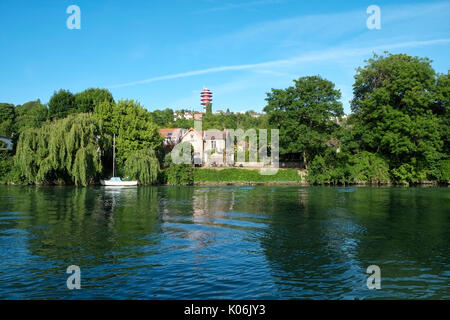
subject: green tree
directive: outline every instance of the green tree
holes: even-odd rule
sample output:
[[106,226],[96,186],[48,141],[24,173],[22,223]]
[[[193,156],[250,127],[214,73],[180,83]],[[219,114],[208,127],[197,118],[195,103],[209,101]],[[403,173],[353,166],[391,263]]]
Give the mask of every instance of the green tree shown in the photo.
[[163,138],[159,134],[157,125],[153,123],[151,114],[139,104],[131,100],[121,100],[116,104],[105,101],[98,104],[95,108],[94,116],[101,124],[106,134],[103,138],[105,146],[109,146],[108,149],[112,150],[112,135],[116,134],[116,147],[117,151],[116,156],[117,165],[121,167],[129,157],[137,151],[142,150],[152,150],[157,152],[162,145]]
[[443,157],[442,151],[443,143],[441,137],[440,125],[436,110],[436,76],[429,59],[425,58],[412,57],[404,54],[389,55],[383,56],[375,56],[367,61],[367,65],[362,68],[358,68],[353,87],[354,95],[351,105],[355,118],[353,123],[354,137],[359,143],[361,149],[377,154],[387,159],[394,178],[400,182],[418,182],[426,178],[430,167]]
[[212,114],[212,105],[209,101],[205,106],[206,115],[207,114]]
[[109,90],[105,89],[95,88],[89,88],[79,93],[75,94],[74,99],[75,97],[75,104],[77,112],[84,113],[90,112],[94,112],[95,106],[100,103],[106,101],[110,103],[114,103],[113,97]]
[[37,128],[41,126],[43,122],[47,121],[47,114],[48,112],[46,106],[42,105],[39,100],[28,102],[20,106],[20,105],[16,107],[16,112],[17,116],[15,126],[17,133],[21,134],[20,133],[27,128]]
[[59,119],[64,118],[68,115],[72,113],[76,112],[75,96],[69,91],[62,89],[54,93],[50,100],[48,104],[48,114],[50,119]]
[[305,165],[316,156],[324,152],[327,147],[326,144],[333,135],[339,126],[331,117],[340,117],[343,113],[342,104],[338,101],[341,96],[340,91],[336,89],[333,83],[318,76],[307,76],[294,81],[295,85],[284,89],[274,89],[268,94],[266,99],[268,103],[264,110],[267,114],[269,123],[271,126],[280,130],[280,155],[295,155],[298,160],[303,159]]
[[97,122],[90,114],[75,114],[54,122],[45,124],[40,128],[29,128],[21,133],[18,143],[15,158],[15,164],[19,168],[23,182],[34,183],[72,183],[85,186],[95,180],[100,173],[102,168],[100,156],[101,150],[100,140],[101,132]]
[[154,123],[161,127],[168,127],[173,121],[174,116],[173,113],[174,113],[172,109],[168,108],[167,108],[163,110],[156,110],[153,112],[151,112],[152,119]]
[[144,149],[142,150],[138,150],[133,153],[126,159],[123,172],[127,176],[132,179],[136,179],[142,184],[154,184],[157,180],[160,169],[160,165],[155,153],[153,150]]
[[0,135],[10,137],[13,135],[14,131],[14,122],[16,117],[15,108],[13,104],[5,103],[0,103]]
[[439,126],[443,143],[443,150],[448,158],[450,155],[450,73],[438,75],[436,85],[436,96],[435,103],[433,106],[433,111],[439,118],[440,122]]

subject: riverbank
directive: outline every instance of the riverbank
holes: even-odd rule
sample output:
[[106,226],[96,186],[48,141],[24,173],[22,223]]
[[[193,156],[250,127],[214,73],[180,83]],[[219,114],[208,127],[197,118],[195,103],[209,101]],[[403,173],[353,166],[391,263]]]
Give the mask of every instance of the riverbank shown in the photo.
[[[307,186],[312,185],[307,178],[307,170],[303,169],[291,169],[279,168],[276,174],[272,175],[262,175],[258,169],[240,168],[196,168],[194,171],[194,185],[206,185],[210,186],[237,185],[294,185]],[[367,186],[388,186],[401,185],[405,186],[407,184],[400,184],[392,182],[386,182],[376,183],[364,181],[354,181],[343,184],[328,182],[320,184],[325,186],[330,185],[344,185]],[[450,180],[445,183],[437,181],[422,181],[415,184],[408,184],[411,186],[446,186],[450,185]]]
[[[190,185],[201,186],[259,186],[302,186],[319,185],[308,182],[306,169],[301,169],[279,168],[275,175],[262,175],[260,169],[248,168],[227,168],[219,167],[217,168],[195,168],[191,171],[192,177]],[[373,183],[364,181],[355,181],[347,183],[332,183],[328,182],[319,184],[325,186],[341,185],[356,186],[446,186],[450,186],[450,181],[445,182],[433,181],[423,181],[413,184],[400,184],[392,182]],[[187,185],[184,183],[165,183],[164,180],[153,185]],[[43,185],[72,185],[67,184],[62,181],[58,181],[54,183],[40,184]],[[25,185],[11,182],[0,181],[0,185]],[[89,185],[99,185],[99,183],[92,183]]]

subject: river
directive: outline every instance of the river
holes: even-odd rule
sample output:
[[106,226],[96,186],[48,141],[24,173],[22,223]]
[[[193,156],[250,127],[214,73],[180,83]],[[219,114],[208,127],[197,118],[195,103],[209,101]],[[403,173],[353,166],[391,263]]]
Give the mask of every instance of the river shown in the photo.
[[[73,187],[40,187],[0,186],[0,299],[450,299],[450,188],[355,187],[231,186],[209,187],[142,187],[115,189],[100,187],[79,188]],[[81,273],[81,289],[69,290],[65,282],[69,276],[65,271],[69,265],[79,266]],[[369,290],[366,284],[369,275],[366,270],[372,264],[380,267],[381,288]]]

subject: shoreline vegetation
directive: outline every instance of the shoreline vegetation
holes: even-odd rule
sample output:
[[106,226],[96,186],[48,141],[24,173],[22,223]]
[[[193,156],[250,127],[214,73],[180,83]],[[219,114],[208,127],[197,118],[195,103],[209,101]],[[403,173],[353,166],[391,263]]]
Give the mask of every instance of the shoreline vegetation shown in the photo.
[[[245,168],[194,168],[192,183],[170,183],[166,181],[165,183],[160,182],[151,185],[160,186],[174,186],[178,185],[195,186],[283,186],[310,186],[317,185],[309,182],[307,178],[307,171],[303,169],[286,169],[280,168],[277,174],[273,175],[261,175],[259,169]],[[373,183],[365,181],[356,181],[349,183],[344,183],[338,184],[330,182],[326,182],[319,185],[338,186],[405,186],[405,184],[398,184],[391,182],[381,182]],[[410,184],[410,186],[450,186],[450,181],[445,182],[433,181],[421,181],[414,184]],[[64,186],[64,183],[44,183],[42,184],[33,184],[37,186]],[[13,182],[8,182],[0,181],[0,185],[2,184],[22,186],[30,184],[17,184]],[[100,186],[100,183],[92,183],[91,186]]]
[[[115,100],[109,90],[92,88],[75,94],[62,89],[54,93],[46,105],[38,100],[15,106],[9,103],[0,103],[0,136],[13,141],[13,150],[0,150],[0,184],[33,185],[68,185],[85,186],[98,184],[101,178],[110,177],[112,172],[112,136],[116,136],[116,163],[119,175],[126,180],[138,180],[140,185],[247,185],[251,184],[304,185],[450,185],[450,74],[439,74],[432,68],[430,59],[409,56],[405,54],[386,54],[382,56],[375,55],[356,71],[350,115],[344,115],[340,93],[332,82],[320,76],[305,76],[295,80],[293,85],[284,89],[272,89],[267,95],[264,113],[255,118],[253,111],[238,114],[229,111],[212,114],[212,105],[202,117],[203,130],[216,129],[278,129],[280,163],[302,163],[300,168],[292,169],[280,168],[276,175],[261,175],[258,169],[242,168],[199,168],[186,164],[174,164],[159,132],[159,128],[194,128],[194,120],[175,117],[172,109],[149,111],[134,100]],[[178,110],[176,114],[184,114],[184,110]],[[0,149],[6,144],[0,140]],[[247,146],[246,154],[253,146]]]

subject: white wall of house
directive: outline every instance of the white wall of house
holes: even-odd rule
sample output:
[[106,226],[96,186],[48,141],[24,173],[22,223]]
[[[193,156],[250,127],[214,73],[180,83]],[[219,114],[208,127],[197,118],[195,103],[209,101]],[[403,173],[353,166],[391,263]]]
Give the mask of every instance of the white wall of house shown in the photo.
[[180,142],[183,143],[183,142],[187,142],[191,144],[193,146],[194,150],[194,164],[201,165],[202,160],[203,156],[203,139],[201,133],[198,132],[194,129],[190,129],[189,131],[185,133]]
[[224,157],[226,145],[224,139],[217,139],[213,138],[215,139],[205,139],[204,144],[204,164],[208,166],[214,164],[219,165],[223,165],[224,163]]

